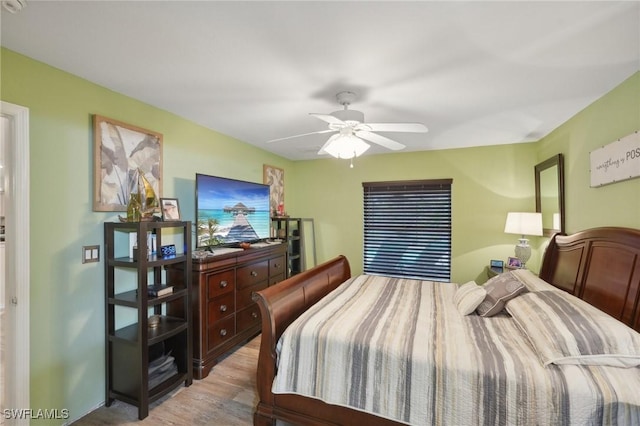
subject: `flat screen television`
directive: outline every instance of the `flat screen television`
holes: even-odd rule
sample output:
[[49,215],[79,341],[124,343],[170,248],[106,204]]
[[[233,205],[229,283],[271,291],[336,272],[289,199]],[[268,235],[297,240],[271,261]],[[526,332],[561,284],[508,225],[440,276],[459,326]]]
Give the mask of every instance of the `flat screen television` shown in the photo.
[[195,181],[196,193],[196,248],[202,248],[216,245],[228,246],[243,242],[253,242],[265,239],[270,237],[270,220],[269,185],[202,174],[197,173]]

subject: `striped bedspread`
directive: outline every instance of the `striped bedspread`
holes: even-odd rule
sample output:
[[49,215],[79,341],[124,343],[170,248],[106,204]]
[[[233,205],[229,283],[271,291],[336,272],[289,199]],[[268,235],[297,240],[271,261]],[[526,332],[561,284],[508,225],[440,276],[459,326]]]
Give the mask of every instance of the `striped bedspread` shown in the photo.
[[565,365],[544,367],[513,319],[505,314],[485,319],[476,315],[461,316],[452,301],[458,285],[362,275],[352,278],[307,311],[286,330],[278,343],[278,372],[272,388],[273,392],[304,395],[330,403],[368,412],[403,423],[417,425],[482,425],[640,424],[640,368],[623,368]]

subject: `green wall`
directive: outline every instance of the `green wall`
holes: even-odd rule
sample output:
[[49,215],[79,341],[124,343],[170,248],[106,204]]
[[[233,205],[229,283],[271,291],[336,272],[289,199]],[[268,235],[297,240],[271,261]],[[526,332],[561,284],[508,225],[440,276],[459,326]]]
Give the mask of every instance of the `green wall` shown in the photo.
[[363,214],[362,182],[376,181],[452,178],[452,226],[453,230],[452,249],[452,281],[465,282],[474,279],[486,281],[484,268],[491,258],[503,259],[512,254],[518,236],[503,234],[507,211],[531,211],[535,210],[533,169],[536,162],[536,143],[473,148],[379,155],[359,158],[351,170],[348,161],[332,159],[298,162],[293,167],[296,176],[293,206],[289,209],[297,215],[315,218],[319,261],[344,253],[349,258],[354,274],[362,271]]
[[588,228],[613,225],[640,228],[640,178],[633,179],[595,188],[590,188],[590,152],[623,137],[640,130],[640,72],[636,72],[608,94],[586,108],[539,142],[538,159],[541,161],[559,152],[565,154],[565,168],[566,222],[567,234]]
[[[178,198],[184,218],[194,217],[194,174],[198,172],[260,182],[264,163],[285,169],[286,208],[290,215],[315,218],[319,262],[341,253],[348,256],[356,273],[362,270],[362,182],[407,179],[453,178],[453,281],[462,282],[472,279],[485,281],[484,268],[490,258],[504,259],[512,253],[518,236],[502,233],[507,211],[533,209],[533,168],[536,163],[559,152],[565,153],[567,169],[567,223],[569,231],[606,224],[640,228],[639,205],[640,179],[595,189],[588,188],[588,151],[640,128],[638,101],[640,78],[637,74],[538,143],[533,143],[411,153],[396,153],[359,158],[351,170],[347,161],[331,159],[292,162],[163,111],[2,48],[0,89],[2,100],[30,108],[31,298],[31,408],[68,408],[74,420],[104,402],[104,263],[81,264],[81,245],[103,244],[102,223],[116,219],[116,213],[92,212],[93,145],[91,130],[91,114],[99,114],[164,134],[163,195]],[[536,271],[539,260],[537,256],[528,264]],[[543,238],[531,241],[534,248],[544,244]]]
[[31,319],[30,335],[31,408],[69,409],[71,419],[76,419],[104,402],[104,262],[81,264],[81,246],[103,244],[103,222],[117,220],[117,213],[92,212],[93,162],[92,115],[97,114],[163,133],[163,196],[179,198],[182,216],[194,220],[194,179],[196,171],[262,183],[264,162],[289,170],[292,162],[163,111],[2,48],[1,67],[1,96],[4,101],[28,107],[30,111],[30,204],[31,260],[30,305]]
[[[490,259],[504,259],[512,255],[518,236],[503,233],[507,211],[534,211],[534,165],[559,153],[565,156],[566,233],[571,233],[584,229],[601,226],[622,226],[640,228],[640,178],[590,189],[589,152],[640,129],[640,72],[637,72],[606,95],[589,106],[537,143],[504,145],[477,148],[390,154],[358,158],[353,169],[348,168],[348,161],[332,159],[296,162],[293,167],[296,176],[293,207],[288,209],[296,215],[315,218],[319,259],[324,260],[341,253],[349,258],[355,274],[362,271],[362,182],[392,180],[453,178],[452,207],[453,234],[452,253],[452,281],[461,283],[473,279],[480,283],[486,280],[483,269]],[[535,248],[527,267],[537,272],[548,238],[532,237],[530,243]]]

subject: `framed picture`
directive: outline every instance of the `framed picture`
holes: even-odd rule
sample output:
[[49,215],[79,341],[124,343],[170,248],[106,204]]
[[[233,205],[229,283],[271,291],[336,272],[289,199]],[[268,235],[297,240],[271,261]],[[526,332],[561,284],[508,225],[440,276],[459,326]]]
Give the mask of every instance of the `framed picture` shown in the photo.
[[181,218],[178,199],[172,198],[161,198],[160,202],[162,213],[162,217],[164,221],[180,221]]
[[521,262],[518,258],[512,257],[508,257],[508,261],[507,264],[509,268],[521,268],[522,266]]
[[157,197],[161,197],[162,183],[162,134],[134,126],[98,115],[93,115],[94,156],[94,188],[93,211],[126,211],[130,195],[137,184],[137,172],[141,171],[154,190]]
[[501,260],[491,260],[490,263],[490,269],[497,273],[502,273],[503,271],[504,262]]
[[276,167],[264,164],[263,169],[263,183],[270,185],[270,211],[273,216],[280,216],[284,215],[284,170]]

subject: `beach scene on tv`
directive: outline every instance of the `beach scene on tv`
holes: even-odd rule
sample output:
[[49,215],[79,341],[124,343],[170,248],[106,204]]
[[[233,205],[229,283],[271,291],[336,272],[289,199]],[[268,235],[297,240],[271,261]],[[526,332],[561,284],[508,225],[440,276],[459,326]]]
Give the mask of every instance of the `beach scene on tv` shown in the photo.
[[268,238],[270,233],[269,186],[254,183],[200,175],[197,179],[197,247],[224,245],[242,242],[249,242]]

